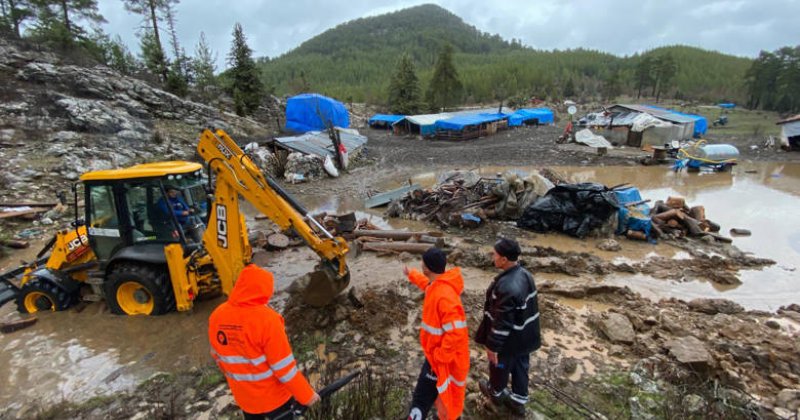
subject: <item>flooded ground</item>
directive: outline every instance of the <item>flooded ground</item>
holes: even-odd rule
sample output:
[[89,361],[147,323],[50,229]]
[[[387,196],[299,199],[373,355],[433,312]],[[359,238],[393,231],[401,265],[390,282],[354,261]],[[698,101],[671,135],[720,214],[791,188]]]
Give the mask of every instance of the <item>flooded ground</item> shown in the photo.
[[[121,317],[108,314],[101,304],[91,304],[84,311],[41,314],[35,326],[0,338],[0,405],[11,406],[34,400],[57,402],[64,399],[78,401],[130,387],[158,371],[178,371],[210,362],[205,335],[208,316],[221,299],[199,302],[190,313],[174,313],[154,319]],[[795,279],[800,255],[800,220],[796,209],[800,203],[800,164],[746,163],[735,168],[732,173],[695,174],[675,173],[663,167],[556,168],[574,181],[596,181],[611,185],[631,183],[641,189],[643,197],[654,201],[672,195],[683,195],[691,205],[704,205],[709,218],[722,225],[724,234],[734,227],[752,230],[752,237],[735,237],[735,245],[760,257],[775,259],[778,263],[762,271],[741,272],[742,285],[721,287],[707,282],[661,280],[642,275],[610,275],[596,280],[627,287],[655,300],[667,297],[720,297],[734,300],[749,309],[775,310],[782,305],[800,302],[800,287]],[[540,235],[527,232],[517,232],[524,243],[549,246],[566,251],[589,252],[609,260],[642,260],[655,255],[678,259],[690,258],[686,252],[664,244],[653,245],[621,239],[621,252],[605,252],[595,248],[597,239],[578,240],[559,234]],[[361,197],[350,195],[303,194],[297,197],[312,213],[356,211],[359,218],[370,218],[372,223],[382,228],[433,230],[432,226],[419,222],[383,219],[381,210],[365,210]],[[254,261],[276,273],[276,288],[281,289],[314,268],[318,258],[307,248],[296,248],[274,253],[258,253]],[[402,265],[419,266],[418,260],[406,261],[366,254],[349,260],[353,285],[360,286],[388,282],[402,278]],[[484,290],[492,274],[475,268],[464,268],[466,287],[471,290]],[[579,311],[608,309],[607,304],[566,298],[560,303]],[[0,262],[4,269],[34,255],[41,245],[35,243],[31,249],[16,253]],[[563,282],[574,281],[574,277],[541,273],[537,279]],[[480,243],[490,244],[497,228],[483,228],[475,232],[489,239]],[[10,319],[15,309],[13,303],[0,308],[0,320]],[[435,181],[436,171],[413,179],[427,185]],[[489,177],[508,168],[490,167],[480,170]],[[392,188],[401,182],[391,179],[378,181],[383,188]],[[575,357],[579,359],[587,347],[575,341]],[[594,369],[590,363],[582,365],[575,378]],[[498,224],[503,232],[514,228],[507,224]]]

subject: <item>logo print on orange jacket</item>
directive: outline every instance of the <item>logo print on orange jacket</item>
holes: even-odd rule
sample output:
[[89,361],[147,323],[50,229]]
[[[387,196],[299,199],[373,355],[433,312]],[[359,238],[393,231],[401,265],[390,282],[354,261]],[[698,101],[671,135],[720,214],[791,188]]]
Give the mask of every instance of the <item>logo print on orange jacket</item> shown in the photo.
[[428,278],[418,271],[412,270],[408,274],[409,280],[425,292],[420,330],[420,342],[425,356],[437,378],[437,389],[439,393],[436,409],[442,419],[456,419],[462,414],[469,366],[469,336],[467,328],[466,317],[460,297],[463,290],[463,279],[460,268],[453,268],[438,276],[432,283],[428,284]]
[[301,404],[308,404],[315,393],[304,376],[298,370],[285,330],[283,317],[267,305],[273,291],[273,274],[251,264],[243,268],[227,301],[215,309],[209,320],[208,338],[212,348],[211,353],[226,378],[232,393],[239,407],[246,412],[255,414],[269,412],[283,405],[293,396]]

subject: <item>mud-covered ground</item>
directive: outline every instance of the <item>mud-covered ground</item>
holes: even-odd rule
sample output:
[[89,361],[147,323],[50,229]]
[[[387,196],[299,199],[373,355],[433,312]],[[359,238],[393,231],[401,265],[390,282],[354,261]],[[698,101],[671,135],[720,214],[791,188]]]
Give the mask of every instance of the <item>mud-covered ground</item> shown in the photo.
[[[707,282],[725,288],[740,281],[741,273],[775,266],[774,262],[727,245],[690,242],[661,243],[658,247],[622,240],[625,260],[597,250],[595,244],[605,238],[591,238],[577,250],[574,242],[565,250],[558,235],[533,235],[506,223],[494,222],[475,231],[447,229],[449,240],[456,245],[451,262],[464,267],[467,284],[463,299],[472,333],[480,320],[484,289],[495,272],[485,254],[498,235],[519,237],[527,248],[523,260],[539,280],[544,346],[532,357],[529,418],[759,418],[788,418],[800,407],[800,307],[788,304],[777,312],[753,311],[724,299],[648,299],[626,287],[603,282],[608,277],[631,274],[650,276],[658,281]],[[418,264],[415,258],[405,255],[380,256],[366,253],[352,257],[353,291],[325,309],[312,309],[301,304],[289,293],[278,293],[275,304],[284,314],[298,361],[316,387],[344,373],[359,369],[366,373],[328,407],[311,414],[312,418],[402,418],[423,357],[417,339],[422,294],[402,279],[401,266]],[[388,136],[386,132],[370,130],[366,158],[342,177],[286,187],[311,208],[336,209],[364,199],[369,193],[394,187],[411,177],[457,168],[580,166],[590,168],[609,166],[637,168],[637,159],[647,153],[626,148],[599,157],[593,149],[575,145],[555,145],[560,128],[545,126],[511,131],[463,143],[434,141]],[[172,314],[162,318],[174,342],[154,356],[146,350],[125,357],[134,361],[102,377],[111,386],[137,368],[154,365],[164,371],[139,384],[91,398],[36,399],[27,394],[0,411],[0,418],[239,418],[239,413],[221,375],[211,363],[203,337],[206,315],[212,306],[207,305],[191,314]],[[487,374],[484,351],[473,345],[465,418],[505,418],[506,412],[487,409],[477,389],[477,380]],[[315,263],[312,253],[303,247],[265,255],[263,264],[287,279],[298,278]],[[159,319],[128,321],[108,314],[99,303],[81,313],[66,314],[74,325],[100,317],[103,330],[134,323],[136,333],[152,335],[153,342],[160,342],[160,333],[139,321],[159,324]],[[37,325],[4,338],[10,349],[24,346],[20,339],[38,328],[67,343],[101,341],[102,346],[124,348],[127,343],[104,343],[113,339],[124,340],[124,334],[108,332],[95,339],[85,332],[75,337]],[[793,160],[791,153],[772,159],[771,152],[752,153],[740,147],[746,160]],[[29,226],[21,222],[10,227],[15,231]],[[148,338],[129,345],[147,347]],[[80,363],[86,356],[64,356]],[[413,229],[438,227],[415,223]],[[707,176],[690,182],[709,182]],[[54,321],[44,316],[40,324]]]

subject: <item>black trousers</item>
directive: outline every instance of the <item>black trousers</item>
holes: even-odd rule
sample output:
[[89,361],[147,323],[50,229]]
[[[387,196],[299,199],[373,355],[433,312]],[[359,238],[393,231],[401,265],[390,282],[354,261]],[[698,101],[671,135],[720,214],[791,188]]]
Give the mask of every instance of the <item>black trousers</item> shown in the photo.
[[244,420],[273,420],[277,419],[284,420],[290,420],[294,418],[293,414],[291,414],[292,409],[295,402],[294,398],[290,398],[286,403],[274,410],[266,413],[256,414],[245,412],[243,409]]
[[502,354],[498,355],[498,363],[496,366],[489,363],[490,379],[490,384],[497,397],[505,391],[509,380],[509,375],[511,378],[511,390],[510,397],[512,401],[521,404],[527,403],[528,399],[528,389],[529,379],[528,375],[530,364],[530,354],[524,353],[525,354],[505,355]]
[[428,412],[430,411],[438,397],[437,382],[437,376],[432,372],[429,362],[425,360],[420,372],[412,397],[412,403],[408,418],[410,420],[421,420],[426,419]]

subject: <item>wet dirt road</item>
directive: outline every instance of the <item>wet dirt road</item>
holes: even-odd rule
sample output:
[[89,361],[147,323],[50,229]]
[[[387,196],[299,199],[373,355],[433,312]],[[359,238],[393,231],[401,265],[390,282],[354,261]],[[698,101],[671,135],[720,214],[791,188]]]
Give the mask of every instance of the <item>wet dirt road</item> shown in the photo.
[[[91,304],[82,312],[40,314],[38,323],[32,327],[0,338],[0,404],[14,406],[31,401],[82,400],[132,386],[159,371],[176,371],[210,363],[205,335],[208,316],[221,299],[198,303],[191,313],[174,313],[156,318],[125,318],[108,314],[101,304]],[[663,167],[558,168],[575,181],[593,180],[610,185],[632,182],[641,189],[644,198],[663,199],[670,195],[685,195],[688,203],[704,205],[709,218],[722,225],[724,234],[733,226],[753,231],[753,236],[735,238],[734,244],[743,250],[776,260],[777,264],[762,271],[742,272],[742,285],[723,289],[700,281],[681,282],[660,280],[642,276],[608,276],[601,281],[624,285],[655,299],[674,296],[686,299],[697,297],[720,297],[734,300],[751,309],[775,310],[781,305],[800,302],[800,288],[795,279],[800,253],[800,223],[796,210],[800,201],[800,164],[745,163],[728,174],[676,174]],[[595,249],[596,240],[581,241],[557,234],[540,235],[526,232],[519,234],[524,241],[568,251],[590,252],[607,259],[620,258],[638,260],[657,255],[679,259],[689,257],[685,252],[663,244],[656,245],[620,240],[623,250],[616,254]],[[386,228],[433,229],[422,223],[382,219],[379,211],[364,211],[360,196],[319,194],[315,196],[298,196],[312,212],[326,211],[332,213],[357,210],[360,217],[371,217],[373,224]],[[313,269],[317,257],[305,247],[256,255],[256,262],[276,273],[278,290]],[[353,285],[362,285],[397,280],[404,263],[396,259],[364,255],[350,259]],[[484,288],[491,274],[477,269],[465,269],[466,287],[478,290]],[[9,319],[15,308],[10,304],[0,309],[0,320]],[[540,280],[572,281],[565,276],[540,274]],[[18,253],[0,263],[5,268],[26,255]],[[385,178],[379,182],[388,189],[401,182]],[[490,242],[495,230],[478,230]],[[488,176],[506,168],[483,168]],[[503,225],[503,232],[514,228]]]

